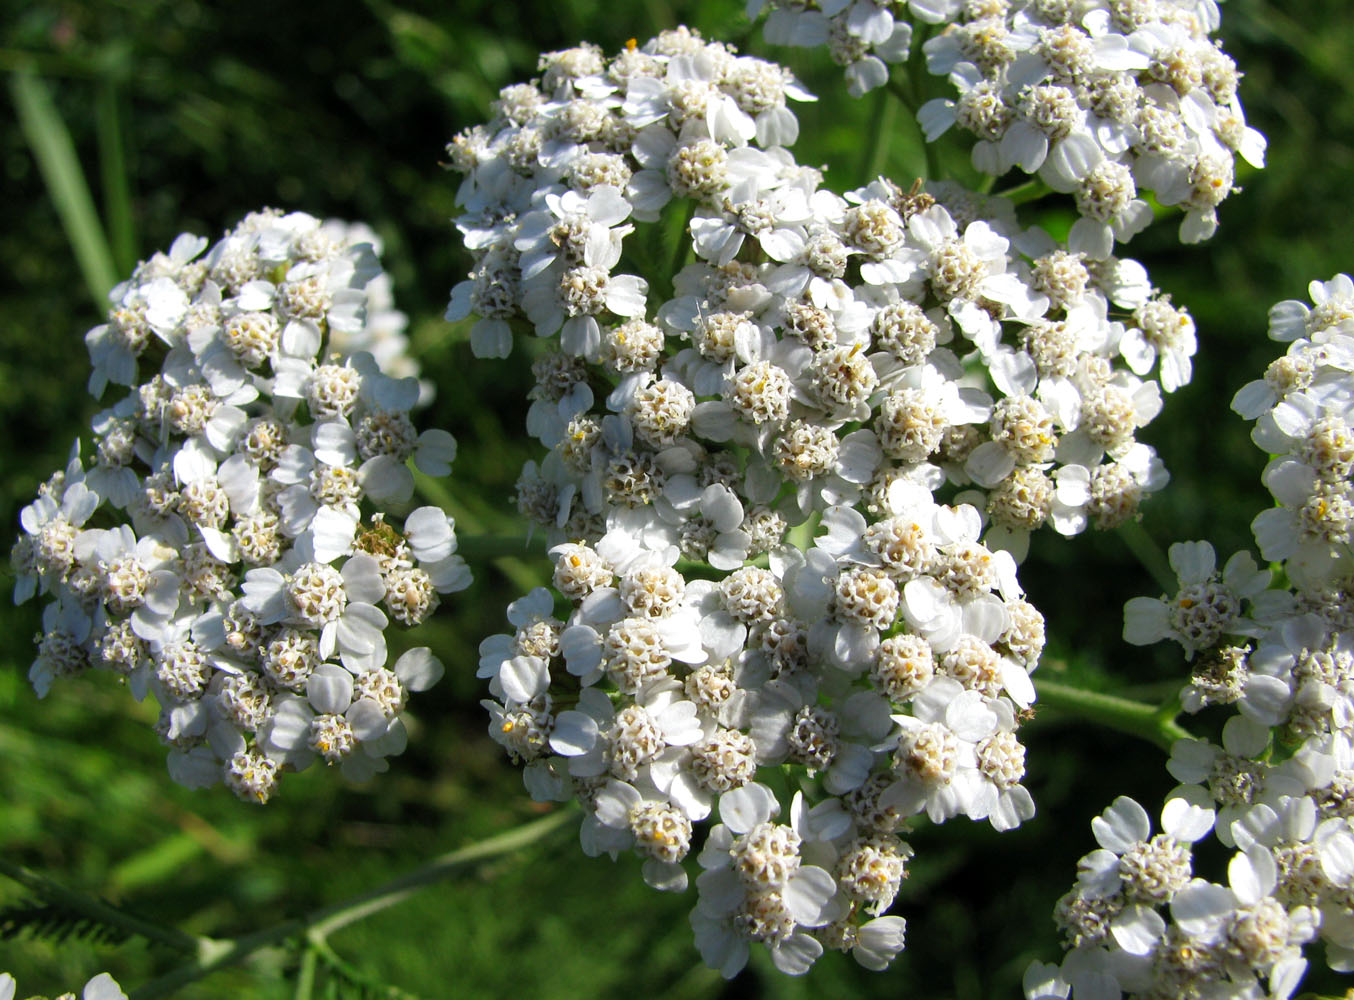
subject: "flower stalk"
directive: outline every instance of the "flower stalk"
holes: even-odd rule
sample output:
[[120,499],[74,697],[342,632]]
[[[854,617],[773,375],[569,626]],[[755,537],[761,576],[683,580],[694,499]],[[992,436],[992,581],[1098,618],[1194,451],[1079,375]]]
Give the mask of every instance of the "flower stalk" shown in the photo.
[[1048,680],[1038,676],[1036,686],[1040,704],[1059,711],[1145,739],[1168,752],[1175,740],[1191,738],[1191,734],[1175,721],[1179,710],[1179,699],[1173,696],[1160,706]]

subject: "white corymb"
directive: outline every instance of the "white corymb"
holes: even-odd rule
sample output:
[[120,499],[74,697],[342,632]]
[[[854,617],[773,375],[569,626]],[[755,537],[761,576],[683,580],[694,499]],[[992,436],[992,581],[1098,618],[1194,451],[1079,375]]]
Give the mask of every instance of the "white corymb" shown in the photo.
[[[59,676],[95,666],[119,674],[138,698],[152,691],[162,707],[157,729],[170,746],[170,775],[194,787],[223,782],[249,801],[264,802],[275,790],[283,757],[298,767],[315,755],[349,761],[356,746],[373,762],[402,749],[404,691],[427,686],[437,675],[416,657],[387,668],[385,630],[392,619],[413,626],[430,615],[442,596],[470,583],[449,518],[429,507],[398,517],[383,508],[410,498],[414,480],[406,461],[430,475],[446,475],[456,444],[444,431],[417,431],[410,413],[423,394],[412,367],[398,357],[403,317],[393,314],[368,229],[266,210],[247,217],[214,245],[187,235],[139,266],[113,293],[110,320],[87,337],[95,369],[91,389],[127,384],[132,391],[95,419],[93,459],[87,475],[77,457],[21,516],[26,533],[14,552],[20,600],[42,589],[53,597],[31,679],[42,693]],[[281,705],[309,704],[306,740],[270,739]],[[354,711],[320,681],[338,671],[356,692]],[[370,354],[341,349],[379,344],[389,375]],[[163,349],[152,372],[145,352],[152,339]],[[113,527],[84,527],[100,507]],[[350,775],[367,778],[378,766],[349,764]]]
[[[1055,916],[1070,949],[1060,968],[1033,965],[1025,978],[1028,998],[1209,994],[1291,996],[1297,991],[1310,959],[1303,949],[1320,936],[1327,965],[1344,972],[1354,951],[1354,917],[1348,890],[1354,867],[1347,802],[1354,783],[1354,639],[1349,630],[1346,542],[1333,537],[1341,519],[1338,499],[1351,480],[1345,423],[1350,380],[1346,320],[1350,281],[1341,276],[1310,286],[1315,309],[1292,299],[1271,310],[1271,337],[1292,346],[1264,375],[1239,391],[1232,406],[1247,420],[1256,420],[1255,443],[1272,455],[1262,477],[1281,505],[1259,515],[1252,526],[1263,556],[1276,562],[1277,573],[1258,569],[1249,553],[1237,553],[1219,573],[1208,542],[1177,543],[1168,553],[1182,585],[1174,598],[1133,598],[1125,608],[1125,639],[1139,645],[1171,638],[1183,646],[1193,669],[1180,701],[1190,714],[1231,705],[1218,739],[1178,739],[1166,768],[1181,784],[1170,793],[1161,818],[1165,833],[1152,838],[1145,810],[1122,797],[1092,825],[1102,849],[1081,861],[1077,887],[1059,902]],[[1230,851],[1226,885],[1191,874],[1185,844],[1199,842],[1211,829],[1218,842]]]
[[[448,149],[463,182],[457,226],[474,259],[470,278],[454,287],[449,317],[477,317],[469,335],[477,355],[507,355],[515,327],[550,341],[535,363],[526,428],[548,450],[524,466],[515,503],[551,543],[555,586],[509,606],[510,631],[480,646],[491,734],[518,763],[533,797],[585,803],[581,843],[588,853],[637,852],[652,885],[679,888],[677,846],[754,784],[759,769],[788,766],[813,785],[807,811],[841,824],[808,838],[852,888],[807,923],[796,899],[772,887],[698,907],[696,932],[707,961],[732,974],[752,941],[766,944],[783,970],[802,973],[825,947],[880,967],[903,945],[900,920],[852,911],[846,898],[880,911],[906,846],[878,840],[908,813],[984,819],[1004,831],[1033,816],[1017,722],[1036,697],[1030,676],[1043,646],[1043,620],[1022,598],[1014,557],[1045,522],[1067,534],[1124,522],[1164,479],[1159,459],[1134,436],[1158,411],[1161,383],[1186,381],[1192,345],[1180,331],[1137,326],[1143,350],[1119,316],[1162,302],[1140,265],[1067,245],[1020,225],[1015,204],[942,183],[904,187],[882,177],[840,196],[784,148],[796,132],[785,100],[804,98],[786,72],[680,29],[608,58],[590,46],[546,56],[540,83],[504,88],[489,125],[462,133]],[[818,31],[864,81],[887,46],[906,38],[903,10],[860,0],[798,10],[791,32]],[[1011,154],[1062,171],[1091,117],[1054,83],[1035,80]],[[617,274],[653,218],[689,207],[691,263],[669,276]],[[912,3],[909,13],[936,23],[960,15],[957,5]],[[1010,43],[1033,52],[1040,31],[1026,24]],[[1092,61],[1112,58],[1117,42],[1089,43]],[[1038,67],[1063,58],[1046,38]],[[671,300],[650,301],[671,278]]]

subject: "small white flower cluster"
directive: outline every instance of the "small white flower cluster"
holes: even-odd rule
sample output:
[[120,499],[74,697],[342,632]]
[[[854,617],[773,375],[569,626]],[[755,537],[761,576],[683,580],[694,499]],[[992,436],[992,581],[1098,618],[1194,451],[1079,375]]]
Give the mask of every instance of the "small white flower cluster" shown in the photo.
[[317,755],[358,781],[386,768],[385,757],[404,749],[400,714],[408,694],[433,684],[443,669],[426,648],[411,650],[388,668],[385,632],[391,618],[411,627],[426,619],[444,595],[470,583],[450,519],[432,506],[406,512],[414,487],[408,460],[429,475],[448,475],[456,443],[444,430],[417,431],[408,413],[419,397],[418,382],[384,375],[370,354],[332,354],[336,331],[360,333],[379,266],[369,246],[346,243],[309,215],[265,212],[249,216],[198,260],[207,241],[183,235],[112,293],[110,321],[89,334],[96,392],[110,382],[133,387],[128,395],[94,419],[94,455],[87,470],[75,450],[68,468],[51,479],[21,515],[23,532],[12,553],[19,603],[40,592],[49,598],[30,679],[41,697],[57,678],[95,667],[120,675],[138,700],[151,690],[162,708],[158,726],[175,780],[193,787],[223,781],[245,800],[265,802],[283,769],[304,769]]
[[[508,608],[513,631],[483,642],[479,674],[490,682],[490,733],[525,770],[526,786],[538,800],[579,799],[588,809],[581,836],[589,854],[635,851],[651,886],[680,891],[697,824],[719,818],[701,851],[694,928],[705,961],[730,976],[745,964],[751,943],[765,943],[782,971],[803,973],[826,947],[851,952],[866,967],[883,968],[903,946],[903,920],[888,915],[912,851],[898,834],[909,817],[985,819],[1003,831],[1034,815],[1016,726],[1035,698],[1029,675],[1043,650],[1043,617],[1022,597],[1012,554],[1045,521],[1066,533],[1121,523],[1165,477],[1151,450],[1133,437],[1188,374],[1194,342],[1191,318],[1154,293],[1139,264],[1066,252],[1040,231],[1020,231],[1011,205],[940,184],[927,194],[880,181],[842,197],[825,190],[778,145],[794,136],[782,104],[742,102],[744,76],[788,81],[786,72],[675,30],[609,60],[588,46],[543,56],[539,83],[505,88],[492,124],[461,134],[449,153],[466,175],[459,226],[476,259],[471,279],[454,288],[449,317],[477,316],[471,343],[480,355],[507,356],[518,316],[558,345],[538,358],[527,428],[552,451],[518,481],[518,507],[551,534],[555,592],[540,588]],[[674,297],[651,312],[642,278],[612,275],[632,218],[653,219],[674,195],[697,202],[689,224],[697,260],[674,277]],[[783,767],[811,782],[802,797],[783,790]],[[933,490],[968,489],[941,505]]]
[[1126,241],[1152,221],[1151,210],[1138,191],[1151,191],[1160,204],[1178,206],[1185,213],[1178,233],[1184,243],[1208,239],[1217,227],[1216,207],[1234,190],[1234,155],[1257,167],[1263,166],[1265,139],[1247,124],[1237,93],[1240,73],[1210,35],[1218,29],[1219,13],[1213,0],[1068,0],[1017,2],[979,0],[965,4],[949,28],[923,46],[929,72],[949,78],[959,97],[928,102],[917,115],[929,141],[956,124],[977,137],[972,160],[979,171],[999,176],[1014,168],[1039,176],[1054,190],[1074,194],[1080,216],[1069,238],[1070,247],[1098,257],[1108,254],[1114,240]]
[[[540,360],[528,426],[553,454],[519,486],[521,508],[564,538],[599,538],[609,505],[674,507],[686,522],[696,498],[673,487],[726,481],[754,523],[687,529],[692,545],[766,534],[765,509],[787,478],[795,485],[793,524],[815,510],[868,497],[874,511],[892,482],[907,478],[934,490],[952,484],[992,519],[987,542],[1023,555],[1030,531],[1048,522],[1065,535],[1135,517],[1141,498],[1167,479],[1153,451],[1134,437],[1161,409],[1161,394],[1188,382],[1195,345],[1193,319],[1155,292],[1139,263],[1070,252],[1037,229],[1020,230],[1011,205],[944,184],[908,192],[883,178],[844,197],[819,187],[820,173],[798,166],[785,148],[753,149],[751,138],[788,142],[795,133],[783,104],[765,109],[772,131],[726,91],[751,72],[786,81],[786,72],[678,31],[606,61],[589,47],[544,57],[542,83],[505,88],[493,124],[463,134],[450,146],[454,164],[466,171],[459,226],[476,259],[471,279],[455,286],[448,318],[476,315],[471,344],[479,355],[507,356],[514,321],[525,316],[540,336],[559,334],[560,351]],[[651,310],[643,278],[613,274],[633,218],[650,219],[676,195],[697,202],[689,226],[697,260],[675,276],[675,297]],[[584,113],[596,124],[588,135],[574,135],[560,117]],[[729,448],[752,449],[753,460],[721,472]],[[599,378],[607,385],[603,409],[591,414]],[[699,115],[690,112],[693,74],[700,79]]]
[[913,32],[911,23],[894,14],[905,6],[912,15],[923,22],[940,23],[953,16],[954,3],[949,0],[908,0],[907,4],[886,0],[747,0],[746,11],[748,17],[755,20],[763,10],[770,10],[763,30],[767,43],[808,48],[825,46],[836,63],[844,67],[850,94],[858,97],[888,83],[889,65],[905,62],[908,58]]
[[[452,167],[467,175],[457,198],[468,213],[456,221],[475,260],[470,279],[454,287],[447,318],[480,317],[471,334],[477,356],[506,357],[511,348],[509,319],[525,315],[542,337],[559,332],[567,351],[596,358],[603,345],[599,317],[643,318],[648,285],[641,277],[611,274],[621,257],[623,238],[635,229],[628,220],[654,221],[675,194],[717,214],[733,194],[740,201],[756,199],[755,230],[769,235],[783,230],[777,218],[789,212],[798,224],[809,208],[800,196],[780,205],[771,189],[784,186],[786,172],[802,172],[782,148],[797,139],[798,123],[785,101],[811,99],[785,68],[754,58],[736,56],[727,44],[709,43],[682,27],[607,60],[596,47],[586,46],[542,55],[540,80],[503,89],[493,122],[459,134],[447,148]],[[784,237],[802,245],[802,227],[792,224]],[[726,236],[729,260],[739,248]]]
[[1257,516],[1252,527],[1264,560],[1285,562],[1291,580],[1305,590],[1318,590],[1354,577],[1351,538],[1354,531],[1354,365],[1354,281],[1342,273],[1327,282],[1313,282],[1310,287],[1314,308],[1293,300],[1278,303],[1271,312],[1271,337],[1290,345],[1286,354],[1270,365],[1263,378],[1242,388],[1232,405],[1244,418],[1257,420],[1252,440],[1273,457],[1262,478],[1279,505]]
[[[80,1000],[127,1000],[127,996],[109,973],[101,973],[90,979],[83,988]],[[0,973],[0,1000],[16,1000],[17,983],[10,973]],[[54,1000],[75,1000],[75,994],[71,991],[58,996]]]
[[[993,553],[977,541],[982,522],[975,508],[937,506],[924,488],[896,482],[878,520],[841,505],[823,512],[824,533],[807,552],[777,543],[766,566],[743,564],[748,543],[737,498],[723,482],[700,489],[692,483],[711,529],[731,536],[710,560],[726,569],[705,580],[676,569],[684,533],[660,520],[612,510],[613,527],[595,545],[569,541],[556,547],[555,589],[568,603],[557,618],[555,597],[543,587],[509,607],[513,631],[482,643],[480,675],[490,680],[490,733],[525,770],[525,785],[538,800],[580,800],[587,809],[581,840],[589,855],[632,850],[643,859],[646,882],[659,889],[682,891],[695,825],[719,816],[700,855],[699,900],[691,921],[705,962],[730,977],[746,963],[750,943],[765,943],[781,971],[802,974],[826,947],[851,952],[866,968],[884,968],[903,945],[903,920],[882,915],[898,892],[912,850],[898,835],[908,818],[924,812],[936,823],[961,815],[1007,831],[1034,814],[1016,725],[1035,697],[1029,675],[1043,647],[1043,618],[1022,598],[1009,553]],[[810,793],[777,796],[786,767]],[[774,820],[788,808],[789,825]]]
[[[1214,0],[911,0],[908,9],[918,21],[948,26],[921,46],[930,73],[947,78],[959,96],[928,101],[918,109],[918,119],[928,142],[956,125],[977,138],[971,157],[977,170],[998,177],[1015,168],[1038,176],[1053,190],[1073,195],[1080,218],[1069,236],[1069,248],[1099,260],[1151,223],[1152,211],[1140,190],[1185,213],[1178,233],[1185,243],[1208,239],[1217,227],[1216,207],[1234,190],[1234,156],[1263,167],[1265,138],[1247,123],[1236,91],[1241,73],[1213,39],[1220,17]],[[787,5],[771,14],[766,27],[768,40],[806,45],[821,44],[826,25],[833,26],[826,44],[840,62],[843,50],[866,52],[866,41],[886,36],[881,55],[890,62],[905,58],[909,29],[904,23],[883,34],[900,3],[843,2]],[[853,94],[887,82],[887,67],[864,55],[848,69]]]
[[[1213,548],[1205,542],[1176,544],[1169,553],[1181,585],[1174,598],[1134,598],[1126,607],[1125,638],[1132,644],[1177,640],[1196,663],[1181,704],[1194,714],[1209,706],[1234,706],[1217,742],[1189,739],[1177,740],[1167,769],[1181,784],[1170,794],[1162,816],[1163,834],[1151,838],[1146,813],[1133,801],[1121,798],[1092,826],[1102,849],[1082,859],[1077,887],[1060,902],[1056,915],[1070,950],[1061,967],[1033,966],[1025,984],[1030,998],[1130,996],[1290,997],[1307,969],[1303,946],[1320,940],[1328,965],[1338,971],[1354,971],[1354,573],[1347,509],[1354,466],[1354,324],[1354,281],[1340,275],[1310,287],[1315,308],[1295,301],[1282,302],[1271,311],[1271,336],[1291,344],[1288,352],[1236,395],[1232,407],[1256,424],[1253,440],[1272,456],[1263,477],[1279,504],[1259,515],[1252,526],[1264,558],[1279,564],[1288,586],[1278,589],[1247,553],[1237,554],[1218,574]],[[1210,833],[1232,853],[1225,886],[1194,874],[1190,846]]]
[[129,387],[137,384],[138,359],[149,350],[147,364],[154,369],[163,353],[198,327],[211,327],[228,314],[244,316],[244,326],[228,333],[228,342],[245,367],[255,367],[275,347],[281,331],[248,326],[248,313],[272,311],[283,328],[290,322],[323,329],[329,352],[347,356],[363,352],[373,355],[383,373],[396,377],[418,377],[419,365],[408,353],[407,317],[394,308],[389,277],[379,266],[380,240],[367,225],[268,210],[252,214],[204,255],[207,239],[183,233],[168,250],[138,264],[130,279],[111,290],[108,322],[91,329],[85,337],[93,367],[88,386],[97,399],[109,383]]

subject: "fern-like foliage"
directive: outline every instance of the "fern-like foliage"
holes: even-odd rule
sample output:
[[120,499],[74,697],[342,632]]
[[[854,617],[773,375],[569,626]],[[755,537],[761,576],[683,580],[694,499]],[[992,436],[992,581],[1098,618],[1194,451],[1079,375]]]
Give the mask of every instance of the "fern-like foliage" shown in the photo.
[[323,944],[315,952],[323,970],[320,974],[321,984],[315,995],[320,1000],[423,1000],[419,996],[405,991],[366,972],[342,958],[327,945]]
[[118,944],[130,936],[127,930],[66,907],[59,902],[29,901],[0,908],[0,940],[10,940],[25,936],[59,942],[75,939],[97,944]]

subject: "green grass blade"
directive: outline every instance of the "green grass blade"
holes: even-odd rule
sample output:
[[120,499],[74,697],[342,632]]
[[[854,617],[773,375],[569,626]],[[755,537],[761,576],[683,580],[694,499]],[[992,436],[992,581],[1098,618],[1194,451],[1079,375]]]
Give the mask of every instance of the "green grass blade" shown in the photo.
[[11,76],[11,96],[26,140],[33,153],[97,310],[101,312],[106,308],[108,291],[117,281],[112,253],[95,209],[88,185],[76,155],[70,134],[55,107],[45,84],[32,71],[18,71]]
[[137,262],[136,236],[132,208],[132,197],[120,107],[121,99],[119,88],[110,80],[104,80],[98,88],[96,100],[96,119],[102,189],[111,253],[117,274],[129,274]]

